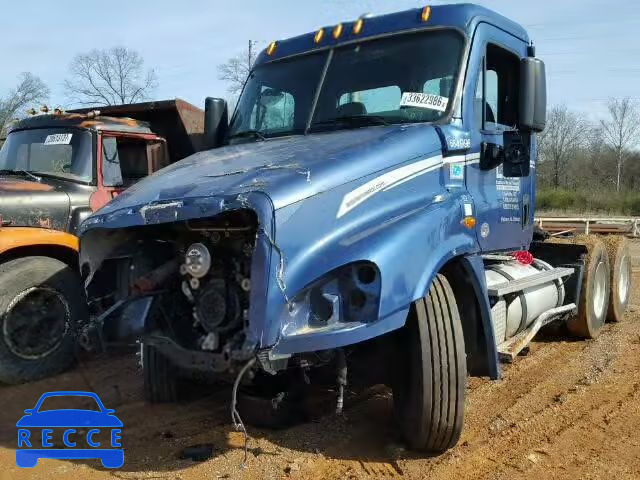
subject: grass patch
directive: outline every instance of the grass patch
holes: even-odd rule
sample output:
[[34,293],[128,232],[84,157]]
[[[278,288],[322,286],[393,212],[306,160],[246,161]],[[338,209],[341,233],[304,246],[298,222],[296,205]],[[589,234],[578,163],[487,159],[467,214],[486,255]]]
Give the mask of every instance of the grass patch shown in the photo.
[[555,189],[539,188],[536,194],[536,210],[538,215],[542,212],[562,212],[610,214],[628,216],[640,216],[640,193],[634,192],[593,192],[575,191],[563,189]]

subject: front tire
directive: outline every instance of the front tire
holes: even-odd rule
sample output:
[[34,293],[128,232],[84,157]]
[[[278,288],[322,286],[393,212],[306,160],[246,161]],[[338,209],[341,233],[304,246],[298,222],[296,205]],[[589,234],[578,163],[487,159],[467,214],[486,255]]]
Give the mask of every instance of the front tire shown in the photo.
[[77,272],[61,261],[47,257],[32,256],[12,260],[0,265],[0,382],[10,384],[24,383],[56,374],[70,367],[75,359],[75,327],[87,317],[87,309],[81,281]]
[[141,347],[142,353],[143,381],[143,392],[145,400],[150,403],[172,403],[178,401],[178,376],[175,366],[154,346],[143,342]]
[[444,276],[438,274],[434,279],[426,297],[414,302],[406,325],[398,334],[396,379],[393,383],[394,410],[404,439],[412,449],[440,453],[454,446],[460,437],[463,426],[466,379],[466,359],[463,332],[455,297],[448,281]]

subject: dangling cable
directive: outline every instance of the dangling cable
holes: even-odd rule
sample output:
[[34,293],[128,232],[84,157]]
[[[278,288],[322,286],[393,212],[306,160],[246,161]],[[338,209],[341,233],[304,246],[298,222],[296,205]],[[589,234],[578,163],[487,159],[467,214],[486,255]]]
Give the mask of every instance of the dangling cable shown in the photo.
[[244,435],[244,458],[241,467],[244,468],[246,464],[248,455],[248,435],[239,413],[236,408],[237,404],[237,393],[240,382],[245,373],[255,364],[256,358],[254,357],[246,363],[244,367],[240,371],[237,376],[233,386],[232,395],[231,414],[232,422],[236,431],[242,431]]

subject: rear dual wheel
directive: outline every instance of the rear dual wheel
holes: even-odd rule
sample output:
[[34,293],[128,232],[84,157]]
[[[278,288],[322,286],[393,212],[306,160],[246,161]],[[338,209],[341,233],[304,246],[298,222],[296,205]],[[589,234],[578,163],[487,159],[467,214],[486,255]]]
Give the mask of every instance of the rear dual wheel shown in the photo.
[[611,292],[607,315],[608,322],[621,322],[628,307],[632,285],[631,258],[628,242],[626,238],[621,236],[608,236],[603,238],[604,245],[608,254],[610,266],[610,280]]
[[568,330],[573,335],[580,338],[593,338],[597,337],[606,320],[610,294],[610,271],[609,258],[603,242],[595,236],[585,236],[576,238],[575,243],[584,245],[588,251],[585,261],[577,316],[570,319],[567,323]]

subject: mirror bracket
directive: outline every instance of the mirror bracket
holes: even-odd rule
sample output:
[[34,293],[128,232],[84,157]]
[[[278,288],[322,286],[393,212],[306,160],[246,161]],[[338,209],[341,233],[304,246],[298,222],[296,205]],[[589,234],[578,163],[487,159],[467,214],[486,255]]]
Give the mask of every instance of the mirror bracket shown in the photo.
[[529,175],[530,171],[530,153],[529,148],[521,132],[515,130],[504,132],[503,136],[504,146],[504,158],[503,173],[504,177],[525,177]]
[[480,163],[480,170],[491,170],[503,163],[504,159],[504,150],[502,146],[494,143],[482,142],[481,146]]

